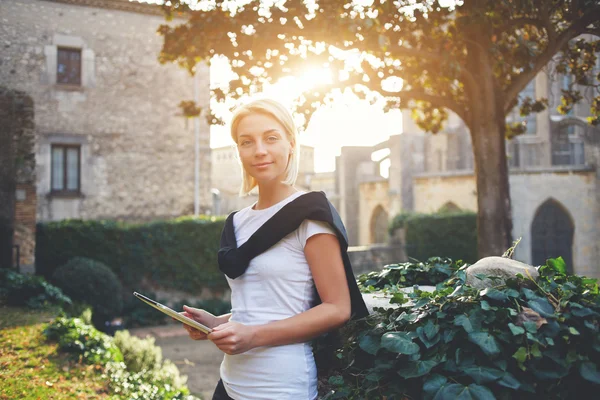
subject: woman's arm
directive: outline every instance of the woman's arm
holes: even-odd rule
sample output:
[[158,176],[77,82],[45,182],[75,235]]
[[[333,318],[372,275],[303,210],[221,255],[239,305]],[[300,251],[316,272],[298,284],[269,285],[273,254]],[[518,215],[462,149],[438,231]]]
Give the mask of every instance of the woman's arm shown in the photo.
[[344,324],[350,317],[351,311],[350,298],[339,242],[336,236],[329,234],[316,234],[307,240],[304,251],[309,266],[322,303],[296,316],[262,325],[250,326],[232,322],[216,327],[208,337],[223,351],[228,354],[238,354],[260,346],[271,346],[282,345],[307,341]]

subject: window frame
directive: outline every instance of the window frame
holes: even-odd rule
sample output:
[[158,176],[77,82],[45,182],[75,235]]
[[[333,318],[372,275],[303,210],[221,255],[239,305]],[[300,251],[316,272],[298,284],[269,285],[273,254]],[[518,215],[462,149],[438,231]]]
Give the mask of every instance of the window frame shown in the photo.
[[[64,143],[52,143],[50,147],[50,195],[60,197],[77,197],[81,196],[81,161],[82,147],[80,144]],[[76,149],[78,154],[77,161],[77,189],[67,189],[68,177],[67,149]],[[63,149],[63,157],[62,162],[63,168],[62,185],[63,189],[55,189],[53,184],[54,170],[53,153],[55,148],[59,148]]]
[[[62,87],[69,87],[78,88],[83,86],[82,71],[83,73],[83,49],[75,47],[63,46],[56,46],[56,84]],[[60,64],[59,61],[59,54],[61,51],[78,52],[79,54],[79,61],[78,82],[59,82],[59,73],[58,69]]]

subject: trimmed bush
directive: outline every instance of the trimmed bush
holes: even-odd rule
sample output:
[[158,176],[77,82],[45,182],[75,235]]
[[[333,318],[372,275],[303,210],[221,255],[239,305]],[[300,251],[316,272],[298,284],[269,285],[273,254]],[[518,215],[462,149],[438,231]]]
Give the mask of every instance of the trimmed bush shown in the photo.
[[597,280],[565,274],[564,261],[551,260],[539,269],[540,276],[535,282],[526,277],[516,277],[497,287],[480,290],[466,285],[465,269],[459,269],[433,293],[419,291],[406,295],[398,291],[393,279],[387,281],[386,292],[394,294],[390,300],[399,307],[380,308],[368,318],[349,326],[345,346],[337,351],[342,367],[328,377],[329,392],[323,399],[445,399],[464,398],[483,399],[565,399],[597,393],[600,388],[600,293]]
[[52,275],[56,269],[74,257],[85,257],[99,261],[110,267],[121,280],[124,286],[140,290],[141,282],[156,283],[162,287],[167,287],[188,292],[196,292],[203,287],[226,288],[226,281],[218,268],[217,257],[221,232],[224,224],[224,219],[212,217],[183,217],[178,219],[140,224],[130,224],[112,221],[93,221],[71,220],[38,224],[36,235],[36,272],[48,278]]
[[63,306],[67,306],[72,303],[70,298],[66,296],[61,289],[49,283],[42,277],[18,273],[7,269],[0,269],[0,301],[10,306],[26,306],[30,308],[37,309],[54,305]]
[[80,257],[76,257],[71,260],[61,267],[56,270],[52,277],[52,281],[74,300],[87,304],[92,307],[93,313],[92,319],[97,327],[102,328],[104,322],[113,318],[121,313],[123,305],[122,296],[122,286],[117,276],[105,265],[97,261]]
[[477,262],[477,231],[476,214],[471,212],[458,212],[456,213],[426,214],[416,214],[408,217],[402,222],[406,228],[406,252],[408,256],[417,260],[426,260],[432,257],[441,256],[472,263]]
[[44,333],[48,340],[57,342],[61,351],[69,353],[76,359],[89,364],[99,364],[103,365],[111,361],[118,362],[123,360],[122,354],[115,345],[111,337],[97,330],[82,319],[78,318],[69,318],[59,317],[49,324]]

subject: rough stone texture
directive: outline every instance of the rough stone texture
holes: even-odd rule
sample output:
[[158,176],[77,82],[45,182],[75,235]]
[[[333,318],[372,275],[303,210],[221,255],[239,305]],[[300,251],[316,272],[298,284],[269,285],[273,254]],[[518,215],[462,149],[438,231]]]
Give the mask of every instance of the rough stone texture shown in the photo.
[[[35,133],[34,118],[34,106],[32,98],[25,93],[0,87],[0,167],[0,239],[3,247],[0,251],[2,257],[0,264],[6,267],[33,263],[34,253],[34,245],[36,218],[35,207],[36,203],[35,190],[35,158],[33,145]],[[13,246],[18,246],[20,250],[13,249]]]
[[[186,71],[174,65],[160,65],[157,60],[163,39],[155,33],[159,25],[165,23],[162,17],[139,12],[103,8],[101,1],[71,1],[67,3],[37,0],[0,1],[0,43],[2,50],[0,85],[25,92],[33,98],[35,105],[38,219],[42,221],[69,218],[112,218],[140,220],[176,216],[193,212],[194,197],[194,123],[180,116],[179,101],[193,99],[193,80]],[[52,143],[72,143],[81,145],[81,196],[72,198],[50,197],[50,147]],[[56,85],[56,47],[68,44],[82,48],[82,84],[79,88]],[[200,211],[211,209],[209,129],[203,118],[200,125],[201,142]],[[207,67],[200,67],[200,106],[207,107],[209,98],[209,76]]]
[[[390,215],[389,200],[387,196],[389,189],[389,185],[388,180],[381,178],[374,181],[361,183],[359,187],[360,192],[359,199],[359,243],[368,244],[381,243],[385,243],[389,240],[382,241],[375,241],[375,237],[388,237],[387,227],[389,224]],[[387,216],[387,224],[383,227],[377,227],[375,222],[377,215],[382,212]],[[383,232],[376,232],[377,228],[383,230]]]
[[[480,289],[497,286],[503,284],[506,279],[514,277],[519,273],[526,277],[530,275],[533,279],[537,279],[539,274],[536,268],[524,263],[511,259],[500,257],[486,257],[478,261],[466,269],[467,278],[466,283],[474,287]],[[502,278],[501,280],[487,279],[480,279],[476,276],[480,274],[492,277]]]
[[386,265],[401,262],[399,258],[403,253],[403,249],[399,246],[395,245],[380,245],[364,246],[354,246],[348,248],[348,255],[353,268],[353,272],[357,275],[368,272],[382,269]]

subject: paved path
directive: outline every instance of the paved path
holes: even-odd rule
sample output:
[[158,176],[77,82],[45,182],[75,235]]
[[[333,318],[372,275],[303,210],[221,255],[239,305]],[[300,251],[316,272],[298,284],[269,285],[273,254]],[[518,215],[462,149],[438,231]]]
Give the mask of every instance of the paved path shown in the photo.
[[219,378],[219,368],[224,354],[210,341],[194,341],[189,338],[184,328],[178,324],[165,326],[131,329],[130,334],[143,338],[149,335],[155,337],[155,342],[162,350],[163,358],[168,359],[177,365],[181,374],[188,376],[187,384],[191,392],[205,400],[210,400],[215,386]]

